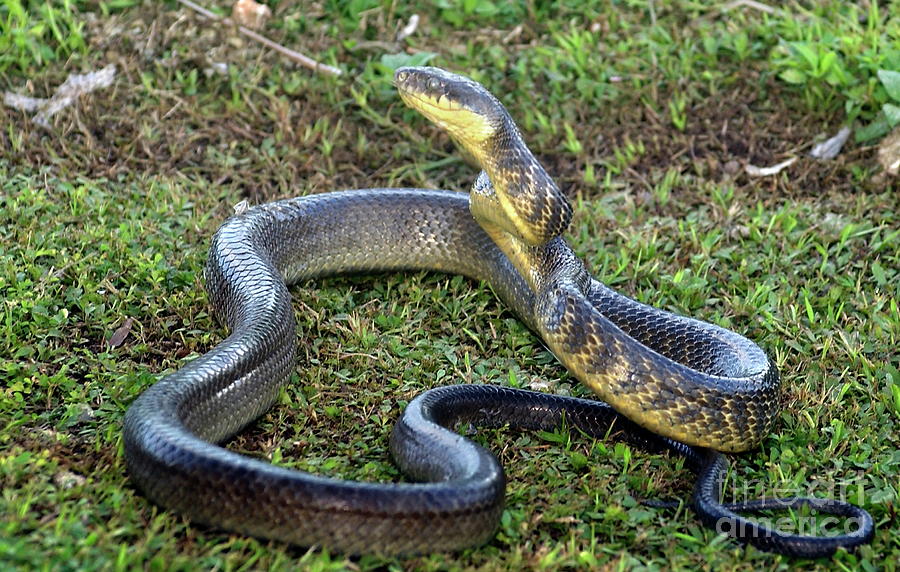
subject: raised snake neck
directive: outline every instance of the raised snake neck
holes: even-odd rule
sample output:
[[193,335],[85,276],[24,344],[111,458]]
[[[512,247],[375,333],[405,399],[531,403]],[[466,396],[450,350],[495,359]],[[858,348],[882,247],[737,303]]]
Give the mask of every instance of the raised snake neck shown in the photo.
[[[472,218],[467,194],[416,189],[366,189],[306,197],[263,205],[228,220],[213,238],[205,277],[211,301],[233,333],[225,341],[146,391],[127,411],[125,427],[125,455],[132,478],[151,499],[197,520],[234,530],[308,546],[320,545],[348,552],[405,553],[455,549],[485,542],[494,533],[503,505],[504,474],[493,455],[448,429],[461,420],[541,429],[557,425],[564,416],[569,425],[600,438],[615,424],[626,438],[646,448],[671,450],[686,456],[699,475],[692,504],[707,524],[733,523],[731,534],[764,548],[790,554],[818,556],[867,541],[873,532],[869,513],[836,501],[787,500],[784,506],[816,502],[819,509],[858,519],[858,530],[836,538],[798,537],[755,527],[731,511],[755,507],[721,504],[717,485],[727,465],[720,454],[691,448],[658,436],[618,416],[605,404],[498,388],[458,386],[433,390],[410,403],[392,438],[392,452],[403,471],[426,484],[380,484],[343,481],[280,468],[227,451],[213,444],[228,438],[269,408],[294,367],[295,323],[286,284],[338,273],[423,269],[463,274],[490,282],[496,293],[558,353],[560,346],[584,349],[584,341],[600,342],[592,325],[575,341],[571,332],[571,305],[602,316],[614,334],[610,343],[640,348],[655,361],[683,357],[686,363],[663,371],[667,374],[704,365],[724,371],[745,371],[745,364],[705,362],[692,349],[645,346],[657,342],[666,329],[701,340],[718,339],[726,330],[657,310],[620,296],[572,268],[563,239],[551,238],[544,245],[516,246],[531,256],[554,256],[545,269],[564,268],[563,277],[545,280],[551,287],[537,289],[514,252],[512,260]],[[605,359],[623,359],[600,347]],[[740,351],[726,360],[742,359]],[[641,407],[655,407],[652,399]]]

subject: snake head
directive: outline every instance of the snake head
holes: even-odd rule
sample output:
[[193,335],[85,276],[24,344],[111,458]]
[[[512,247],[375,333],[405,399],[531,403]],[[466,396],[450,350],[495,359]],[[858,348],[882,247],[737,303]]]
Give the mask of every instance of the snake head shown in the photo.
[[472,154],[487,174],[497,201],[479,203],[486,195],[472,195],[472,212],[483,227],[495,226],[532,246],[545,244],[562,233],[570,222],[572,211],[566,198],[525,144],[517,127],[502,103],[480,84],[466,77],[433,67],[402,67],[395,72],[394,83],[403,101],[440,127]]
[[504,128],[504,123],[511,120],[502,104],[480,84],[466,77],[433,67],[401,67],[395,72],[394,82],[404,102],[446,131],[465,148],[474,154],[480,162],[487,148],[486,143]]

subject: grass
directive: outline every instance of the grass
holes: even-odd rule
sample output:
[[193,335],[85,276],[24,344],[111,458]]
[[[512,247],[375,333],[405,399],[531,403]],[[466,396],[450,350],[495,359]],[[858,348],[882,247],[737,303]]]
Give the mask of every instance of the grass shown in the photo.
[[[689,513],[647,509],[638,499],[687,495],[691,476],[679,461],[559,432],[538,433],[480,432],[476,438],[498,453],[508,473],[507,508],[495,540],[479,549],[407,559],[356,558],[270,543],[192,524],[147,502],[127,480],[121,449],[121,423],[127,406],[157,378],[214,346],[225,333],[211,317],[200,276],[209,237],[242,197],[256,202],[340,188],[418,186],[465,189],[476,174],[451,143],[400,103],[387,79],[396,65],[428,62],[472,74],[507,102],[530,144],[577,206],[568,237],[598,278],[641,301],[731,327],[766,347],[782,371],[784,391],[780,421],[759,450],[733,458],[729,489],[751,495],[800,493],[845,498],[869,509],[879,528],[872,545],[803,566],[822,569],[892,568],[900,557],[897,484],[900,471],[899,227],[897,183],[878,175],[873,148],[853,141],[837,160],[825,163],[803,157],[805,150],[846,123],[865,130],[892,100],[877,71],[897,69],[899,15],[891,5],[871,3],[868,12],[841,2],[787,3],[773,14],[688,2],[435,3],[423,8],[371,0],[312,3],[303,10],[278,2],[267,35],[350,72],[340,79],[315,76],[168,6],[130,1],[33,3],[1,0],[0,78],[5,88],[45,98],[68,74],[118,64],[117,83],[56,116],[51,130],[36,127],[24,113],[0,107],[0,346],[0,476],[0,562],[19,569],[547,569],[570,568],[783,569],[798,563],[718,539]],[[295,288],[300,356],[295,381],[261,420],[229,443],[228,447],[293,467],[358,479],[400,479],[387,454],[387,434],[406,402],[427,387],[464,382],[507,384],[586,396],[529,331],[496,301],[488,287],[459,277],[412,273],[322,280]],[[742,162],[766,167],[792,155],[802,158],[778,176],[752,180],[742,173]],[[390,41],[414,11],[423,16],[418,33],[398,47]],[[113,347],[106,341],[131,317],[127,338]],[[214,62],[229,64],[224,74],[212,72]]]

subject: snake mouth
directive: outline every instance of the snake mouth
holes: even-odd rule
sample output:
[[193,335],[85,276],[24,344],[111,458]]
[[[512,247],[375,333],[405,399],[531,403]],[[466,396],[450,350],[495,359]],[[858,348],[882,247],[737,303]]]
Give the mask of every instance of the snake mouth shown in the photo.
[[440,112],[454,112],[458,111],[463,112],[468,111],[460,103],[440,94],[436,96],[419,92],[411,91],[406,91],[398,87],[401,98],[410,106],[420,111],[424,109],[430,108]]

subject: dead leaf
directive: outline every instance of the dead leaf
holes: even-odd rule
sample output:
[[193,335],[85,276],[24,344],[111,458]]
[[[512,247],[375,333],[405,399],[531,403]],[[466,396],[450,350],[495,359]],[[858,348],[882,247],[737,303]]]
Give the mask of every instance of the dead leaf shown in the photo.
[[5,105],[30,112],[37,111],[32,121],[43,127],[49,127],[49,119],[54,115],[75,102],[78,97],[106,87],[111,86],[116,74],[116,65],[109,65],[98,71],[82,74],[70,74],[62,85],[58,87],[52,97],[48,99],[34,98],[8,92],[4,93],[4,101]]
[[108,340],[107,344],[109,348],[115,348],[120,346],[124,342],[130,331],[134,322],[134,318],[128,317],[122,325],[118,328],[116,330]]
[[897,127],[882,140],[878,149],[878,163],[882,166],[886,173],[892,176],[897,176],[900,171],[900,127]]
[[835,158],[840,152],[843,146],[851,133],[851,128],[844,127],[839,130],[837,134],[829,139],[814,146],[809,155],[818,159],[826,160]]
[[271,11],[268,6],[258,3],[253,0],[239,0],[233,5],[232,20],[238,24],[252,30],[258,30],[262,28],[267,20],[271,15]]

